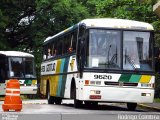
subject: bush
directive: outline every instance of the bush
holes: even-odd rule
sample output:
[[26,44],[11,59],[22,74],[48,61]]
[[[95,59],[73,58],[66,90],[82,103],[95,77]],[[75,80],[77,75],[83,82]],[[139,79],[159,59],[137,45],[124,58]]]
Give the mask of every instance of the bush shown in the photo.
[[155,98],[160,98],[160,74],[157,73],[155,76]]

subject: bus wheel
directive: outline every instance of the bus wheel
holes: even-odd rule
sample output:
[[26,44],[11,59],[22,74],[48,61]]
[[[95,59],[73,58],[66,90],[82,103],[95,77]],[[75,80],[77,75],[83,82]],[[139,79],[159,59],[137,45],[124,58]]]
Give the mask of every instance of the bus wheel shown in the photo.
[[27,98],[31,99],[35,99],[36,97],[37,96],[33,94],[29,94],[28,96],[27,94]]
[[61,105],[60,104],[62,103],[62,99],[58,97],[55,97],[55,104]]
[[47,94],[46,92],[47,96],[48,104],[54,104],[55,100],[56,99],[52,96],[50,96],[50,88],[48,84],[47,90]]
[[82,104],[82,101],[76,99],[76,88],[75,86],[72,90],[72,93],[74,101],[74,107],[76,108],[80,108]]
[[137,103],[127,103],[127,106],[128,110],[133,111],[136,109],[137,105]]
[[98,102],[96,101],[85,101],[85,105],[88,107],[93,106],[97,106],[98,104]]

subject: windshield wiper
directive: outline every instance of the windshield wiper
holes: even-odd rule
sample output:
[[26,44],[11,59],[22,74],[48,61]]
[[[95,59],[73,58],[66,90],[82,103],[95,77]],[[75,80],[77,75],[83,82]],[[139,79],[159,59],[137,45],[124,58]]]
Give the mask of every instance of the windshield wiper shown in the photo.
[[116,65],[117,63],[117,46],[116,48],[116,52],[112,57],[110,61],[110,63],[114,63],[113,62],[116,58]]
[[[128,61],[134,70],[138,70],[138,69],[135,64],[127,54],[127,49],[125,49],[125,65],[127,61],[128,59]],[[127,58],[127,59],[126,60],[126,58]]]
[[138,69],[135,64],[128,55],[125,55],[125,60],[127,58],[128,61],[133,68],[133,69],[138,70]]
[[106,64],[108,67],[109,68],[110,61],[109,60],[110,49],[111,49],[112,45],[109,45],[108,53],[108,57],[107,55],[108,59],[105,59],[109,61],[107,61],[105,62],[108,64]]

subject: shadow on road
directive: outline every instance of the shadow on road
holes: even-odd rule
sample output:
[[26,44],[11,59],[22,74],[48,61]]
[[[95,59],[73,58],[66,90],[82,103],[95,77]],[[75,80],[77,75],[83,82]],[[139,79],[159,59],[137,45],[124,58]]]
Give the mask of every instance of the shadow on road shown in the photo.
[[[76,109],[89,110],[99,110],[114,111],[129,111],[126,107],[125,109],[126,105],[125,104],[123,105],[92,105],[88,106],[84,104],[81,104],[83,105],[79,108]],[[141,109],[138,107],[137,108],[135,111],[136,112],[149,112],[147,110]],[[72,104],[61,104],[68,107],[74,107],[74,105]],[[134,112],[133,110],[132,112]]]

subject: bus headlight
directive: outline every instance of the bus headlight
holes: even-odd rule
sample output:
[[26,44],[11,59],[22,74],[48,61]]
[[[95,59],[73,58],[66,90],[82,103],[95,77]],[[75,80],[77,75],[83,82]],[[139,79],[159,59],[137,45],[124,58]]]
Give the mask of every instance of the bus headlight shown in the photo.
[[149,96],[147,97],[151,96],[151,93],[141,93],[141,96]]
[[150,87],[154,88],[154,84],[148,83],[141,83],[141,87]]
[[90,94],[92,95],[96,94],[100,94],[102,92],[99,90],[90,90]]

